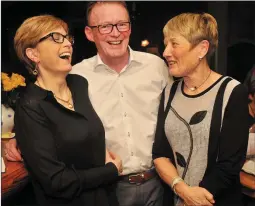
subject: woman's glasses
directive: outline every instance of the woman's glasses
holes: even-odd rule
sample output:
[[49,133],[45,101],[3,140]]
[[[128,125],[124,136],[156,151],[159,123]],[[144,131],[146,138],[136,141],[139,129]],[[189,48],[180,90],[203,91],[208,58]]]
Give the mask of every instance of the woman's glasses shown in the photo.
[[50,37],[57,43],[61,43],[59,44],[63,43],[65,38],[73,45],[74,43],[74,37],[71,35],[70,34],[64,35],[60,33],[56,32],[51,32],[53,33],[50,33],[47,35],[41,38],[39,41],[40,42]]

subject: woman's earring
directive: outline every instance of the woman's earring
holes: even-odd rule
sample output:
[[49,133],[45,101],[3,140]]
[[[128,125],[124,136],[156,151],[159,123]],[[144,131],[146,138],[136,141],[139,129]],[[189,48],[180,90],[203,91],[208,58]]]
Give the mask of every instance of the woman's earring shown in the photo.
[[37,76],[38,75],[38,71],[37,67],[39,66],[36,65],[34,70],[32,72],[34,76]]
[[35,68],[32,72],[34,76],[37,76],[38,74],[38,70],[36,69]]
[[202,57],[199,57],[199,61],[203,60],[202,59]]

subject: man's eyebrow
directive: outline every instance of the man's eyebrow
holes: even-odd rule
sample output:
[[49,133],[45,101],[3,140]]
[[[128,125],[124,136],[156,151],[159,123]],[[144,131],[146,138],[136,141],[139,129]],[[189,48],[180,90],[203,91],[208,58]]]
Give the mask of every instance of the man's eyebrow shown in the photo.
[[120,20],[114,23],[108,21],[97,24],[99,25],[112,24],[122,23],[125,22],[129,22],[129,20]]

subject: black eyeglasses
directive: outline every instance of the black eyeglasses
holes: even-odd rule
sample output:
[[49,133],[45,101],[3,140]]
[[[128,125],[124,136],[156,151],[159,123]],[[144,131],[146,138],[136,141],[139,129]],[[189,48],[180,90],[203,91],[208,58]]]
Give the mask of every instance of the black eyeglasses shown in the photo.
[[113,24],[106,24],[94,26],[87,26],[93,29],[94,28],[98,28],[99,33],[104,34],[108,34],[112,32],[114,26],[115,27],[116,27],[119,32],[125,32],[130,30],[130,24],[132,23],[128,22],[119,22],[121,23]]
[[39,41],[40,42],[50,37],[57,43],[63,43],[65,38],[73,45],[74,43],[74,38],[73,36],[69,34],[65,35],[60,34],[62,33],[55,32],[51,32],[53,33],[50,33],[47,35],[41,38]]

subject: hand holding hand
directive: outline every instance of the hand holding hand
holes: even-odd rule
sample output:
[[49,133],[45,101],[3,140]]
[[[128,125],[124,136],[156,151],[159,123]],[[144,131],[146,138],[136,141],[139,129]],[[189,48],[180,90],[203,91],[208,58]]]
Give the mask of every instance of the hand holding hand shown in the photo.
[[114,164],[115,164],[116,168],[118,169],[118,173],[121,174],[123,171],[122,165],[122,161],[119,156],[110,151],[106,150],[106,163],[111,162]]
[[108,164],[106,163],[112,162],[112,159],[108,150],[106,148],[106,155],[105,164]]
[[189,187],[186,183],[182,182],[181,182],[177,184],[176,183],[175,189],[177,193],[184,201],[186,206],[195,206],[193,205],[200,206],[213,206],[213,205],[215,202],[213,198],[213,195],[205,189],[204,188],[195,186],[196,187]]

